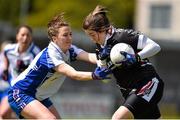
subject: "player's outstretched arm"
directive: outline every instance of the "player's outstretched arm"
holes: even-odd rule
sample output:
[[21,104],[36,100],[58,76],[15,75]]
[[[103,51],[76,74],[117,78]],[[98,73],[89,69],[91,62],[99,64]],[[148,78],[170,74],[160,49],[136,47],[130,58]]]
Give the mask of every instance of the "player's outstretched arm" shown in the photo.
[[111,71],[103,68],[104,69],[97,67],[94,72],[90,72],[80,71],[75,70],[74,68],[69,65],[65,63],[62,64],[58,65],[60,66],[55,67],[55,70],[60,73],[66,75],[66,76],[76,80],[86,81],[89,80],[100,80],[107,79],[107,75],[111,73]]
[[82,51],[79,55],[78,53],[77,59],[80,60],[92,63],[92,64],[96,64],[97,62],[96,54],[94,53],[89,53],[85,51]]

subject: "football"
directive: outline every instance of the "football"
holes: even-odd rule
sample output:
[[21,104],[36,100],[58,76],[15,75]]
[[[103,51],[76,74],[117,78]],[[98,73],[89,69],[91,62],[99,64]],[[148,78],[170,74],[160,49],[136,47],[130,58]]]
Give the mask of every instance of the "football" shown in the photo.
[[120,54],[121,50],[122,51],[132,54],[136,54],[135,53],[133,49],[129,44],[123,43],[119,43],[115,45],[114,45],[111,50],[110,53],[110,58],[113,64],[117,65],[118,66],[122,65],[120,64],[118,63],[122,61],[125,59],[124,55]]

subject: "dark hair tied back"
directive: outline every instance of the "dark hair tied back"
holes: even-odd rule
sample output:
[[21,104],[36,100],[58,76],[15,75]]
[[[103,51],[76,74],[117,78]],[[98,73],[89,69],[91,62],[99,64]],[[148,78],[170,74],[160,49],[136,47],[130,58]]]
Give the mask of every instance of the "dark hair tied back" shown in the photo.
[[106,8],[100,5],[97,5],[95,9],[86,17],[83,23],[83,29],[86,30],[93,30],[99,32],[104,31],[109,29],[110,25],[109,21],[106,15],[107,11],[108,12]]
[[108,12],[106,8],[100,5],[96,6],[96,7],[92,13],[93,16],[97,14],[101,14],[106,15],[106,12]]

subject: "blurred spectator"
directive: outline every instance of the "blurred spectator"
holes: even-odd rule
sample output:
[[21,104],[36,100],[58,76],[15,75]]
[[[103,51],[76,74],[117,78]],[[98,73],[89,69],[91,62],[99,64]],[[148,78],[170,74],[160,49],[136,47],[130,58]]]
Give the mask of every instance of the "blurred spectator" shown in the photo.
[[[3,80],[8,81],[10,85],[11,85],[13,81],[21,72],[25,70],[34,58],[40,51],[39,47],[35,46],[35,45],[32,40],[32,30],[29,26],[25,25],[23,25],[18,27],[16,35],[16,42],[18,43],[13,44],[9,44],[5,46],[3,53],[3,63],[4,67],[3,68],[2,75],[1,75]],[[0,116],[3,118],[7,119],[11,118],[12,111],[9,105],[8,101],[7,92],[6,95],[2,98],[0,106]]]

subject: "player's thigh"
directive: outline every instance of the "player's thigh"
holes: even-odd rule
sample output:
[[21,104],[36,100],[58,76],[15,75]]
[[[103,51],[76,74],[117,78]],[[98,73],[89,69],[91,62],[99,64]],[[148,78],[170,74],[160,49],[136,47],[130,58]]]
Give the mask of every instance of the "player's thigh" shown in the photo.
[[8,108],[10,108],[8,101],[8,96],[4,96],[1,101],[0,104],[0,111],[1,113],[3,109],[4,110]]
[[55,115],[56,118],[59,119],[61,118],[57,110],[54,106],[55,105],[51,105],[48,109],[49,109],[49,112],[50,110],[52,114]]
[[0,104],[0,115],[6,118],[6,116],[9,117],[11,115],[12,111],[9,105],[8,100],[8,96],[4,96],[2,99],[1,103]]
[[21,115],[26,118],[33,119],[33,118],[36,119],[56,119],[56,117],[50,112],[48,108],[45,107],[42,103],[37,100],[34,100],[32,101],[24,107],[25,108],[21,111]]
[[8,96],[7,91],[9,90],[7,90],[3,92],[1,98],[2,96],[0,103],[0,111],[7,110],[5,109],[10,108],[8,101]]
[[112,119],[112,120],[125,119],[133,119],[134,118],[133,115],[129,109],[124,106],[120,106],[117,111],[113,114]]
[[137,94],[131,94],[125,101],[123,105],[124,106],[130,110],[128,111],[131,111],[132,112],[135,119],[156,119],[160,117],[160,112],[158,106],[156,104],[152,104],[147,101],[141,97],[136,95]]

